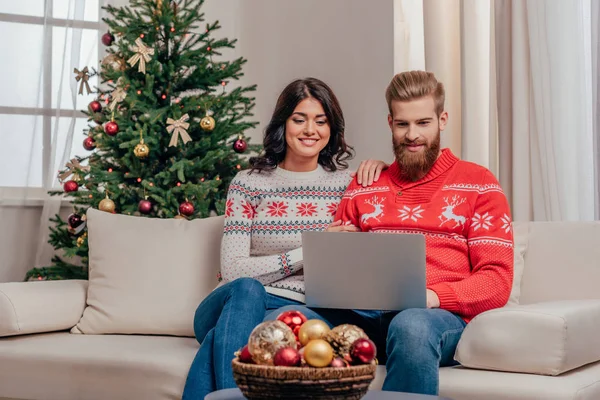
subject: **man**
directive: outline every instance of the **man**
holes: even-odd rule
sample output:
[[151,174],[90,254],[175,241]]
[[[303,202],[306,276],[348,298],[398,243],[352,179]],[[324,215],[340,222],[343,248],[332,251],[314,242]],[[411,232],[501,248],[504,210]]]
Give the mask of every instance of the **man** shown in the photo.
[[[410,309],[397,313],[370,311],[347,311],[319,310],[319,314],[335,326],[342,317],[372,331],[375,326],[385,338],[387,376],[383,386],[384,390],[437,395],[439,388],[439,367],[454,364],[455,349],[467,323],[479,313],[506,305],[511,290],[513,274],[513,240],[508,203],[495,177],[484,167],[460,160],[448,149],[440,149],[440,135],[448,122],[448,114],[444,109],[444,87],[430,72],[410,71],[396,75],[385,92],[389,110],[388,121],[392,133],[395,161],[371,187],[366,188],[354,181],[348,186],[335,218],[343,225],[352,224],[364,232],[395,233],[422,233],[426,240],[427,309]],[[301,310],[313,317],[311,310]]]

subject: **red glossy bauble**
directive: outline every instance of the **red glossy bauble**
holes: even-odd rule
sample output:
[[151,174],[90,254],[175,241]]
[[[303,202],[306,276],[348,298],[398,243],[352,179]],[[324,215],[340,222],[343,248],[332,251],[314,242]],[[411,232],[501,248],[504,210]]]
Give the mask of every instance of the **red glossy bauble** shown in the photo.
[[114,37],[110,32],[108,32],[104,34],[101,39],[102,43],[106,46],[111,46],[114,41],[115,38]]
[[96,101],[92,101],[89,105],[89,109],[94,113],[97,113],[101,111],[102,110],[102,106],[100,102]]
[[351,357],[354,364],[368,364],[373,361],[376,356],[377,351],[374,342],[369,339],[364,338],[360,338],[355,341],[352,346],[350,352]]
[[291,347],[285,347],[278,350],[274,357],[273,362],[275,366],[280,366],[291,367],[300,365],[301,360],[301,356],[299,352],[295,349]]
[[109,121],[111,122],[106,123],[104,127],[104,130],[106,134],[110,136],[114,136],[119,132],[119,128],[118,124],[113,121]]
[[245,345],[240,352],[239,357],[240,362],[253,364],[254,362],[248,348],[248,345]]
[[299,328],[303,323],[307,321],[307,317],[303,315],[300,311],[290,310],[282,313],[276,319],[283,322],[291,328],[297,336],[297,331],[298,333]]
[[74,214],[70,214],[67,220],[70,228],[74,229],[78,227],[84,222],[82,218],[79,214],[73,213]]
[[84,149],[90,151],[94,150],[96,147],[95,140],[91,137],[86,137],[88,138],[84,139],[83,144]]
[[148,200],[144,199],[139,202],[138,207],[139,212],[143,214],[149,214],[152,210],[152,203]]
[[234,142],[233,147],[234,151],[238,153],[243,153],[246,151],[247,147],[247,143],[246,141],[242,139],[239,139]]
[[190,216],[194,214],[194,206],[191,202],[187,201],[180,204],[179,209],[180,214],[187,216]]
[[65,192],[74,192],[78,190],[79,186],[76,181],[71,180],[66,182],[65,182],[63,186]]

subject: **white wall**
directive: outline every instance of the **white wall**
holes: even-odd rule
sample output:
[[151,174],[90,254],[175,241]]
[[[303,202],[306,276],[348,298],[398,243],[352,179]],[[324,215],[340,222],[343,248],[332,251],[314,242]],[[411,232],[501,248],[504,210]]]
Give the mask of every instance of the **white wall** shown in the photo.
[[[240,84],[257,84],[255,118],[261,125],[250,134],[254,143],[260,142],[263,130],[269,119],[277,97],[285,85],[295,78],[311,76],[324,80],[333,88],[341,103],[346,121],[348,142],[355,147],[356,157],[350,164],[355,168],[361,159],[374,158],[392,161],[391,140],[387,123],[387,108],[383,93],[394,72],[394,55],[393,0],[380,0],[369,2],[362,0],[206,0],[204,11],[208,22],[218,19],[223,27],[215,36],[239,39],[236,49],[223,54],[229,58],[242,56],[248,59]],[[40,207],[9,207],[0,205],[0,282],[22,280],[26,271],[33,266],[36,248],[33,239],[39,231]],[[128,0],[111,0],[112,5],[127,4]],[[69,215],[66,207],[62,213]]]
[[352,164],[357,165],[360,160],[366,158],[392,159],[391,140],[387,123],[387,108],[383,92],[394,74],[393,33],[393,0],[380,0],[372,2],[361,0],[305,0],[301,1],[281,0],[207,0],[204,7],[207,20],[218,19],[223,27],[218,34],[225,37],[238,38],[237,48],[224,56],[242,56],[248,59],[241,84],[257,84],[255,118],[261,125],[252,134],[253,142],[260,142],[264,128],[270,117],[278,95],[287,83],[297,78],[311,76],[321,79],[330,85],[340,100],[346,121],[348,142],[355,147],[357,155]]

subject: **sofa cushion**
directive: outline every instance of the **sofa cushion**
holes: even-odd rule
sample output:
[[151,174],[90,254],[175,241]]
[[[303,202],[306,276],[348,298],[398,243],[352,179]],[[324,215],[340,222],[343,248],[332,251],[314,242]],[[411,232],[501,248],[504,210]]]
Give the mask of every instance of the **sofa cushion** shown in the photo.
[[151,400],[180,399],[190,365],[199,346],[195,339],[169,336],[97,335],[77,335],[61,332],[7,338],[0,340],[0,398],[63,400],[125,400],[138,399]]
[[0,283],[0,337],[5,336],[17,335],[65,330],[70,328],[79,321],[85,307],[85,301],[88,282],[83,280],[67,280],[65,281],[43,281]]
[[194,313],[198,305],[217,284],[217,275],[220,263],[220,244],[223,227],[223,217],[216,217],[192,220],[146,218],[111,214],[89,208],[87,215],[89,254],[89,283],[87,295],[87,305],[81,319],[73,329],[72,333],[99,334],[113,333],[193,336],[193,323]]
[[546,375],[558,375],[586,364],[600,361],[600,300],[573,300],[575,301],[550,302],[497,309],[486,312],[477,316],[468,324],[458,345],[455,357],[463,366],[472,368]]
[[[555,377],[539,375],[512,373],[470,369],[458,366],[441,368],[439,375],[439,386],[440,396],[457,400],[595,400],[600,399],[600,362],[591,364]],[[369,389],[381,389],[386,375],[385,367],[378,366],[375,378]]]
[[529,222],[513,222],[514,253],[513,283],[509,299],[507,303],[509,305],[517,305],[519,302],[521,291],[521,282],[524,269],[524,259],[527,249],[529,237]]

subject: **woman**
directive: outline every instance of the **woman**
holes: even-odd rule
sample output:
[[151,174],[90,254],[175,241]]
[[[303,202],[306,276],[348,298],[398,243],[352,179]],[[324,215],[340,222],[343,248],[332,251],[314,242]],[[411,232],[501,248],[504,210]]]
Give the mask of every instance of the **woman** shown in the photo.
[[[261,322],[267,312],[288,305],[302,305],[304,300],[301,237],[301,231],[357,231],[356,227],[330,223],[342,196],[353,175],[347,171],[347,160],[353,156],[353,149],[346,144],[344,137],[344,118],[336,96],[326,84],[314,77],[291,82],[280,95],[270,122],[265,131],[263,155],[250,159],[251,171],[241,171],[231,182],[226,205],[224,233],[221,251],[221,278],[228,283],[216,289],[201,303],[196,312],[194,326],[196,338],[202,344],[191,366],[184,391],[183,399],[203,399],[206,394],[219,389],[235,387],[231,367],[231,361],[235,352],[245,344],[253,328]],[[387,165],[383,162],[365,161],[360,166],[357,179],[365,185],[370,185]]]

